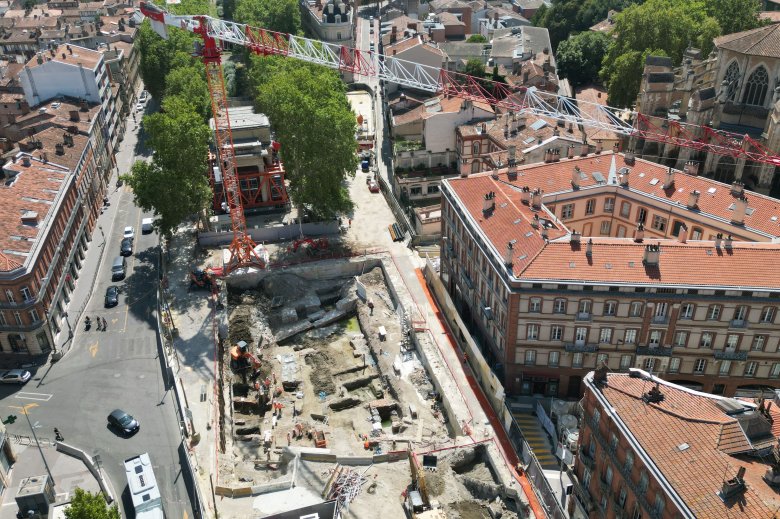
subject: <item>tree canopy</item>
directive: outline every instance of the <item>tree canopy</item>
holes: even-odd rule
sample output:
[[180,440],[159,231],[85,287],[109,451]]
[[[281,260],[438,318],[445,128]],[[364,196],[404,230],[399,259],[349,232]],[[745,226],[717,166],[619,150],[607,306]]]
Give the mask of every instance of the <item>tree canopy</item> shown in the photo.
[[277,57],[252,56],[248,79],[255,94],[257,109],[268,115],[278,140],[282,146],[280,151],[290,183],[290,194],[294,203],[307,209],[316,217],[330,217],[350,210],[353,206],[343,182],[348,176],[354,175],[358,163],[355,138],[356,118],[347,101],[345,86],[336,72],[320,66],[300,63]]
[[120,513],[116,504],[110,507],[107,504],[104,497],[99,493],[94,494],[77,487],[68,507],[64,512],[66,519],[120,519]]
[[168,28],[168,40],[162,38],[152,29],[149,21],[145,20],[140,27],[137,42],[138,48],[141,54],[139,65],[139,71],[146,88],[154,98],[160,99],[164,93],[166,78],[172,68],[175,56],[178,63],[183,60],[182,53],[189,63],[194,61],[189,55],[193,48],[194,36],[188,32],[174,28]]
[[195,62],[188,66],[182,66],[174,69],[166,76],[166,86],[165,93],[166,99],[172,96],[180,96],[183,100],[191,105],[194,110],[202,116],[204,120],[208,120],[211,115],[211,101],[207,83],[205,77],[205,71],[204,66],[200,63]]
[[463,72],[465,74],[479,78],[485,78],[485,64],[481,59],[477,58],[469,58],[466,63]]
[[466,39],[466,43],[485,43],[488,41],[487,40],[483,35],[479,34],[472,34]]
[[233,15],[234,19],[239,22],[284,33],[297,34],[301,33],[301,26],[300,9],[296,0],[236,0],[235,9]]
[[556,51],[560,42],[564,41],[573,33],[585,31],[600,21],[606,18],[610,10],[622,10],[631,5],[643,0],[552,0],[551,8],[543,5],[537,11],[532,19],[534,25],[548,29],[552,46]]
[[600,32],[586,31],[570,37],[560,43],[556,56],[559,76],[568,78],[572,86],[578,86],[598,81],[601,65],[610,43],[610,37]]
[[149,135],[147,143],[155,152],[150,162],[138,161],[134,163],[130,173],[121,177],[132,187],[136,204],[145,210],[153,210],[156,216],[156,224],[162,234],[170,234],[186,217],[207,207],[211,198],[211,190],[205,173],[210,131],[202,116],[189,101],[182,96],[177,95],[164,98],[162,112],[145,116],[143,120],[144,129]]

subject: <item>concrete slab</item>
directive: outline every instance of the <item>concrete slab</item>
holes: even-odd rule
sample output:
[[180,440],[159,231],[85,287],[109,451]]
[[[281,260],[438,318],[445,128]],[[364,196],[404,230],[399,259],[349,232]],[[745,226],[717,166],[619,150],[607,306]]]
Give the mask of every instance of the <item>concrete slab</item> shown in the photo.
[[296,487],[291,489],[283,491],[265,494],[255,497],[252,502],[252,509],[262,517],[290,510],[292,503],[297,508],[313,505],[324,502],[320,495],[311,489],[303,487]]

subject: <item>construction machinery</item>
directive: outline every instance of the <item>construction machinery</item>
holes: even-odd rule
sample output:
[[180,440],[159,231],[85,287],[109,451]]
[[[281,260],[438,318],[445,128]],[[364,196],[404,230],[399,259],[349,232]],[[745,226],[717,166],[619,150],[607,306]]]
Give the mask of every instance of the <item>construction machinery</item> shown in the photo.
[[376,53],[255,27],[202,15],[173,15],[148,2],[141,2],[141,12],[150,19],[153,29],[163,37],[167,36],[166,26],[173,26],[199,35],[203,41],[197,52],[205,62],[217,129],[217,135],[234,234],[231,250],[231,266],[251,265],[255,261],[240,204],[223,78],[220,63],[221,45],[227,44],[245,47],[258,55],[279,55],[321,65],[358,76],[374,78],[418,90],[458,97],[491,105],[512,113],[526,113],[555,119],[564,124],[568,123],[613,132],[630,138],[629,148],[633,148],[637,140],[659,142],[675,148],[689,148],[700,152],[728,156],[740,161],[751,161],[780,166],[780,157],[753,138],[708,127],[676,121],[583,101],[525,86],[513,86]]
[[292,245],[288,250],[289,252],[296,253],[300,247],[304,247],[308,254],[313,255],[318,251],[322,251],[327,249],[329,245],[329,242],[327,238],[323,237],[318,239],[306,238],[301,238],[294,241]]
[[237,372],[244,371],[250,368],[256,371],[260,368],[261,363],[254,354],[248,351],[248,344],[244,341],[240,341],[230,348],[230,353],[231,357],[230,366],[232,371]]
[[212,290],[215,284],[215,279],[212,273],[200,269],[196,269],[190,272],[190,288],[202,288]]
[[407,511],[412,518],[417,518],[419,513],[423,513],[432,509],[425,479],[424,471],[419,461],[415,452],[409,446],[407,453],[410,465],[412,483],[406,492],[405,504]]

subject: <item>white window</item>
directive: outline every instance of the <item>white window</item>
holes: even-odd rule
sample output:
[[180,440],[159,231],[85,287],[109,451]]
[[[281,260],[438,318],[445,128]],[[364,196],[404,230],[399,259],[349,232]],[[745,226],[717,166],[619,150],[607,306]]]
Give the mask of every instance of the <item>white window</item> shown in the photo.
[[750,350],[757,351],[763,351],[765,346],[767,336],[763,335],[758,335],[754,337],[752,345]]
[[644,370],[650,372],[654,371],[656,362],[656,358],[648,358],[644,360],[643,368]]
[[552,351],[549,353],[548,364],[551,367],[558,367],[559,365],[560,353],[557,351]]
[[721,376],[725,376],[729,374],[731,367],[731,361],[729,360],[722,360],[719,369],[719,373]]
[[574,353],[572,363],[572,367],[575,368],[581,368],[583,364],[583,353]]
[[616,301],[607,301],[604,305],[604,315],[607,316],[614,316],[616,315],[617,303]]
[[587,339],[588,332],[588,328],[584,327],[577,327],[575,330],[575,341],[580,344],[584,343]]
[[588,467],[584,467],[583,474],[583,478],[582,483],[584,488],[588,489],[591,481],[592,476],[592,472],[591,471]]
[[566,312],[567,305],[567,301],[564,299],[555,299],[554,302],[554,313],[565,314]]
[[474,142],[472,146],[472,154],[475,155],[475,156],[480,154],[480,150],[481,146],[480,142]]
[[753,361],[749,362],[745,365],[745,367],[744,376],[749,377],[753,377],[755,374],[758,366],[758,362]]
[[719,305],[711,305],[708,310],[707,319],[712,320],[717,320],[720,318],[721,310],[721,306]]
[[667,219],[663,217],[658,215],[654,215],[652,223],[652,228],[662,232],[666,230],[667,224]]
[[632,366],[632,356],[630,355],[623,355],[621,356],[620,365],[620,369],[625,370],[626,370]]
[[588,215],[593,214],[595,211],[596,200],[594,199],[589,199],[586,203],[586,208],[585,213]]
[[533,323],[527,325],[527,340],[538,340],[539,336],[539,328],[540,328],[539,324],[533,324]]
[[569,219],[573,217],[574,205],[575,204],[566,204],[562,206],[561,217],[563,219]]
[[733,320],[738,322],[743,321],[745,320],[747,315],[748,310],[748,306],[740,305],[735,308]]
[[15,297],[12,291],[8,289],[4,292],[6,293],[6,297],[9,303],[15,303]]
[[578,307],[578,314],[584,317],[589,316],[591,312],[592,304],[592,300],[580,300]]
[[780,363],[773,363],[770,372],[770,377],[772,378],[776,378],[780,377]]
[[665,501],[662,495],[656,494],[655,498],[654,509],[655,515],[658,517],[662,517],[665,506]]
[[638,301],[636,301],[631,303],[630,312],[630,316],[633,317],[640,317],[642,316],[643,308],[643,303]]
[[28,301],[32,299],[32,294],[28,287],[27,286],[20,288],[20,292],[24,301]]
[[644,493],[647,490],[649,482],[649,478],[648,473],[644,470],[643,469],[640,476],[639,487],[640,493]]
[[536,351],[534,350],[527,350],[525,354],[525,364],[528,365],[535,365],[536,361]]
[[668,371],[671,373],[675,373],[679,372],[680,362],[680,358],[671,358],[670,361]]
[[771,323],[774,321],[775,313],[775,307],[767,307],[762,310],[761,319],[761,323]]
[[0,311],[0,325],[5,326],[7,325],[7,321],[4,312]]
[[559,325],[552,325],[551,327],[550,338],[551,341],[561,341],[563,337],[563,327]]
[[729,334],[727,337],[726,345],[726,349],[729,350],[735,350],[739,344],[739,340],[740,336],[736,334]]
[[625,201],[621,203],[621,208],[620,213],[621,217],[626,218],[630,217],[631,208],[631,204]]
[[656,347],[660,345],[662,338],[662,331],[660,330],[651,330],[649,337],[649,345],[652,347]]
[[541,298],[531,298],[529,304],[529,312],[536,313],[537,313],[541,311]]
[[40,321],[39,315],[37,311],[38,310],[33,309],[29,311],[29,315],[32,323],[36,323]]
[[688,333],[684,331],[679,331],[675,333],[674,344],[674,345],[679,347],[683,347],[686,345],[687,341]]
[[17,325],[22,325],[23,323],[20,313],[17,311],[18,312],[14,312],[14,314],[15,320]]
[[697,359],[695,363],[694,370],[694,374],[703,374],[706,368],[707,361],[704,359]]
[[613,197],[606,197],[604,203],[604,212],[610,213],[614,211],[615,198]]
[[611,343],[612,335],[612,328],[601,328],[600,333],[599,342],[608,344]]
[[692,303],[685,303],[681,305],[680,315],[680,319],[685,319],[689,320],[693,318],[695,307]]
[[625,332],[624,339],[624,343],[627,344],[635,344],[636,342],[637,334],[637,330],[635,329],[627,329]]
[[700,343],[700,347],[705,348],[711,348],[712,346],[713,338],[713,334],[710,332],[703,332],[701,336]]
[[605,235],[609,235],[611,230],[611,221],[607,220],[601,222],[600,229],[600,234]]
[[602,366],[608,366],[609,356],[608,354],[604,353],[603,354],[599,354],[597,355],[596,366],[598,368]]

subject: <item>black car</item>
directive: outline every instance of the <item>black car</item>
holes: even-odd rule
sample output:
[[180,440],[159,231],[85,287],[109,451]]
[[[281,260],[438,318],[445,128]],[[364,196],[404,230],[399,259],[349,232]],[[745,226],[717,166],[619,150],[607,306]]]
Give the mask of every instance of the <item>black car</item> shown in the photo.
[[128,413],[120,409],[116,409],[109,414],[107,418],[108,424],[125,435],[132,435],[140,429],[140,424]]
[[113,285],[106,288],[105,300],[104,304],[106,308],[113,307],[118,305],[118,301],[119,291],[118,287]]
[[120,251],[122,256],[128,256],[132,255],[133,251],[133,238],[123,238],[121,244],[121,249]]

